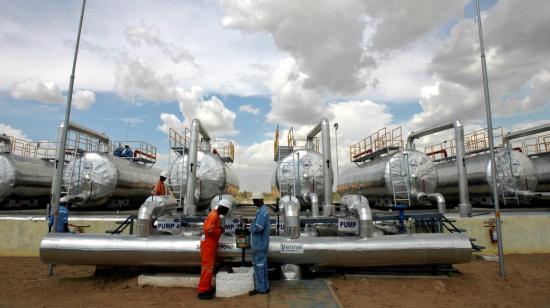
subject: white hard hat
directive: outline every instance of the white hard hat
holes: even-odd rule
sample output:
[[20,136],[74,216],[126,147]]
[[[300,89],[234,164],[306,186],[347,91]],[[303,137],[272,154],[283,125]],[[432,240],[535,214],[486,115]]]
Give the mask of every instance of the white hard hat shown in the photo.
[[168,176],[168,172],[166,171],[162,171],[160,174],[161,177],[163,177],[167,178]]
[[218,206],[222,206],[227,208],[230,209],[232,208],[232,202],[230,200],[226,199],[221,199],[220,201],[219,199]]
[[67,203],[69,201],[69,197],[65,196],[64,196],[60,198],[59,202],[62,203]]
[[264,197],[263,198],[263,193],[256,191],[257,192],[253,192],[252,197],[252,199],[263,199]]

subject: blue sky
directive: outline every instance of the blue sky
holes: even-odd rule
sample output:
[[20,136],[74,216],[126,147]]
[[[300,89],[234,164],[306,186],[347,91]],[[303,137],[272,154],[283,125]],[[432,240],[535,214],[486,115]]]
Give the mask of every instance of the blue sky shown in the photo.
[[[458,119],[465,122],[468,131],[483,127],[485,121],[474,2],[467,0],[413,2],[405,1],[396,8],[381,0],[374,0],[368,5],[355,0],[317,4],[317,10],[311,12],[309,1],[274,4],[268,0],[242,4],[230,1],[90,1],[87,8],[75,81],[75,103],[70,120],[108,134],[112,140],[139,139],[156,145],[162,154],[168,154],[168,139],[162,128],[171,127],[180,130],[195,117],[200,118],[213,135],[234,140],[237,147],[237,162],[234,166],[245,190],[268,190],[272,169],[272,135],[278,124],[285,132],[291,125],[302,134],[323,116],[340,124],[338,153],[344,166],[348,145],[384,126],[403,126],[405,132],[442,121]],[[78,1],[0,1],[0,66],[3,70],[0,86],[0,130],[34,140],[55,140],[58,126],[64,115],[64,107],[80,5]],[[516,129],[550,120],[550,61],[545,53],[550,26],[543,13],[549,4],[542,0],[525,5],[519,0],[481,0],[495,126]]]

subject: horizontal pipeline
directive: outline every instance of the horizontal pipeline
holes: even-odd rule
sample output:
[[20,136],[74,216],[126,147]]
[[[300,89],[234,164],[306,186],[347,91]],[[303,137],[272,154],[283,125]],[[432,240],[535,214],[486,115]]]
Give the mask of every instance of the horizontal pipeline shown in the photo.
[[[354,237],[304,237],[292,240],[276,236],[271,236],[268,255],[269,262],[276,264],[296,264],[313,265],[321,267],[355,267],[465,263],[471,260],[471,245],[468,237],[462,234],[407,234],[403,235],[390,235],[365,239]],[[201,237],[193,236],[184,237],[178,236],[151,236],[144,238],[129,236],[94,234],[76,234],[50,233],[42,240],[40,248],[40,258],[44,264],[137,266],[199,266],[201,261],[199,247]],[[218,246],[218,262],[240,262],[241,250],[236,247],[235,238],[223,236]]]

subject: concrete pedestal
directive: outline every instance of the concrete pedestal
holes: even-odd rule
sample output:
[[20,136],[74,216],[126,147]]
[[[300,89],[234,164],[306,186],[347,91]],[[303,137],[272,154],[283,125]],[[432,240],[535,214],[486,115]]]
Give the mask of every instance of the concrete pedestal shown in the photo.
[[[138,277],[138,285],[141,286],[166,287],[176,287],[197,288],[200,279],[200,275],[194,274],[170,273],[162,273],[158,274],[143,274]],[[213,283],[215,286],[215,282],[213,278]]]
[[252,267],[233,267],[233,273],[223,272],[219,272],[216,276],[216,297],[231,297],[246,294],[250,291],[254,289],[254,271]]

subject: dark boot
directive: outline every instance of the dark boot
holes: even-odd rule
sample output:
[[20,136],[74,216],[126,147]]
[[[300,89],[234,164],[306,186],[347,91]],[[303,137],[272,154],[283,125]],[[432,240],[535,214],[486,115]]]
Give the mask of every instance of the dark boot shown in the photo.
[[209,292],[204,292],[206,293],[199,293],[198,295],[198,299],[205,300],[210,300],[214,299],[214,294]]

